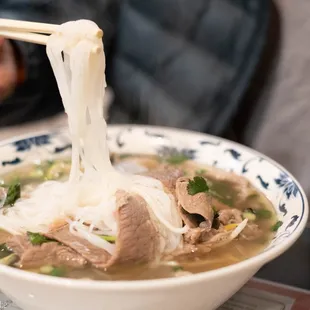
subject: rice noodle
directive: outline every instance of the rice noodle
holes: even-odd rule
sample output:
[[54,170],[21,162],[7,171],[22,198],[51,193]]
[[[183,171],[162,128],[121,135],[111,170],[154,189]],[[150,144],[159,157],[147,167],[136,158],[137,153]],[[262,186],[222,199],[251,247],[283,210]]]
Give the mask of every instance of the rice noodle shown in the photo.
[[69,226],[70,230],[70,234],[71,232],[72,234],[83,238],[90,242],[92,244],[96,246],[105,250],[112,255],[114,253],[115,249],[115,245],[110,243],[102,238],[96,235],[89,232],[84,228],[86,227],[82,225],[77,222],[71,222]]
[[44,182],[30,193],[29,197],[18,200],[13,207],[0,214],[0,227],[14,234],[24,233],[28,231],[39,232],[46,232],[55,221],[62,219],[70,222],[70,231],[74,234],[86,239],[94,245],[105,249],[113,254],[115,246],[97,236],[95,230],[101,232],[108,231],[113,234],[117,233],[118,229],[116,220],[114,215],[116,210],[115,194],[118,189],[141,195],[146,201],[151,215],[161,237],[161,252],[173,251],[181,244],[181,235],[188,229],[182,226],[182,221],[175,206],[174,198],[166,193],[161,183],[157,180],[150,178],[128,174],[116,170],[111,164],[107,142],[107,126],[104,116],[104,98],[106,83],[104,72],[105,68],[105,58],[102,40],[94,35],[100,28],[94,23],[85,19],[60,25],[58,31],[49,37],[46,50],[55,75],[65,110],[68,116],[68,123],[72,144],[72,163],[69,180],[65,182],[55,181]]

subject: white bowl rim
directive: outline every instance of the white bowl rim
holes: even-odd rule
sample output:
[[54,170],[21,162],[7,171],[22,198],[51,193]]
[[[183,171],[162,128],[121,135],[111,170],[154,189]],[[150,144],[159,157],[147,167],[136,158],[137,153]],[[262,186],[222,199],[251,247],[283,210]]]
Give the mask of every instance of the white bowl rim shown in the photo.
[[[299,190],[304,203],[305,208],[304,213],[296,230],[284,241],[276,245],[272,248],[255,256],[235,264],[213,270],[182,277],[150,280],[116,281],[105,281],[74,279],[58,278],[34,273],[2,265],[0,265],[0,273],[6,274],[6,276],[15,278],[17,280],[24,280],[38,283],[39,284],[78,290],[101,290],[114,292],[121,291],[146,291],[162,289],[167,289],[182,285],[188,286],[198,282],[202,282],[224,276],[230,273],[237,273],[245,268],[256,268],[269,262],[280,255],[291,247],[301,235],[307,224],[309,213],[308,201],[303,189],[297,180],[281,165],[263,154],[239,143],[204,133],[181,129],[161,126],[126,124],[119,125],[118,124],[108,125],[108,128],[115,129],[137,128],[144,129],[152,129],[166,132],[172,134],[178,132],[182,132],[187,135],[202,136],[204,139],[208,137],[212,139],[216,138],[218,140],[233,144],[238,148],[245,150],[263,158],[273,165],[282,170],[295,182]],[[5,145],[22,139],[45,134],[49,135],[54,133],[57,134],[68,130],[65,127],[58,130],[33,132],[6,139],[0,142],[0,148]]]

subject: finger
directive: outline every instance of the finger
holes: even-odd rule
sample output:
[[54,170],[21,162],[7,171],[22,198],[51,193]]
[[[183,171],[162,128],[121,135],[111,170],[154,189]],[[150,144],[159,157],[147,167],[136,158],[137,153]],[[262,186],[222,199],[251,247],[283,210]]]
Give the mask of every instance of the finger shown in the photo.
[[4,42],[5,44],[5,38],[1,37],[0,38],[0,64],[1,62],[1,57],[3,53],[3,49],[5,45]]
[[17,75],[16,70],[16,65],[12,51],[9,42],[5,40],[4,44],[0,45],[0,99],[3,99],[2,100],[10,94],[11,94],[15,87],[16,83]]
[[5,38],[1,37],[0,38],[0,52],[2,48],[4,46]]

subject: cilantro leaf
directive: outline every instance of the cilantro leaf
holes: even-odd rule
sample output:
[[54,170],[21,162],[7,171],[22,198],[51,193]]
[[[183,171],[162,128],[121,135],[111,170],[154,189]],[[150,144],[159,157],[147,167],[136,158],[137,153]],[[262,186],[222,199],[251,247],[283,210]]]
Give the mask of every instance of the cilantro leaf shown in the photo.
[[39,233],[35,233],[31,232],[28,231],[27,233],[29,241],[30,241],[32,245],[40,245],[44,243],[53,241],[55,241],[44,236]]
[[188,187],[187,185],[187,190],[189,195],[194,195],[201,192],[207,192],[209,191],[209,187],[206,181],[203,177],[197,176],[196,176],[192,179],[194,180],[189,180]]

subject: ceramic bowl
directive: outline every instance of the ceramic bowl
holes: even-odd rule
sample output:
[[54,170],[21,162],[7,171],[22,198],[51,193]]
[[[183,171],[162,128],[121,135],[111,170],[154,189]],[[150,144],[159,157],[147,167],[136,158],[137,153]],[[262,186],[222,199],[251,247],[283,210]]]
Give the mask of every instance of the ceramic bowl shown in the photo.
[[[308,203],[302,188],[290,173],[278,164],[265,156],[244,146],[219,138],[204,134],[175,129],[145,126],[110,126],[108,136],[111,151],[123,153],[141,153],[150,154],[173,153],[183,153],[198,162],[205,163],[235,172],[247,178],[269,198],[283,224],[270,244],[264,251],[254,257],[237,264],[211,271],[178,278],[142,281],[118,282],[62,279],[26,272],[6,266],[0,266],[0,289],[19,306],[25,310],[176,310],[205,310],[216,309],[236,292],[264,265],[286,251],[299,237],[306,226],[308,214]],[[66,130],[56,132],[38,133],[5,141],[0,146],[2,174],[39,159],[52,159],[61,156],[70,156],[71,146]]]

